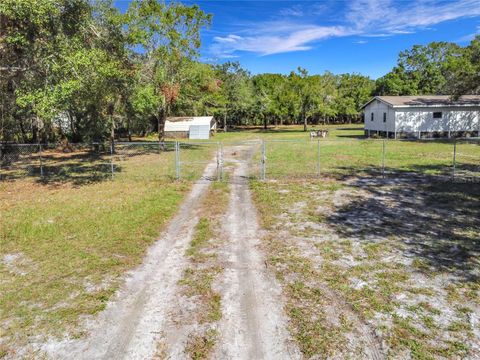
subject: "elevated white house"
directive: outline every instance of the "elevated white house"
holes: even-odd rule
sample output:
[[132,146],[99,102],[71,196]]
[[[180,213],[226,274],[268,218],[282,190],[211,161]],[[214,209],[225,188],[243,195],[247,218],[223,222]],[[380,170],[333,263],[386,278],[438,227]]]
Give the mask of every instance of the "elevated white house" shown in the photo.
[[209,139],[209,136],[216,131],[216,122],[213,116],[196,116],[192,117],[170,117],[166,119],[164,131],[166,137],[180,137],[194,139]]
[[480,126],[480,95],[465,95],[454,101],[447,95],[436,96],[428,95],[420,96],[376,96],[363,106],[365,130],[366,136],[377,134],[388,136],[413,136],[417,137],[428,136],[460,136],[468,135],[479,136]]

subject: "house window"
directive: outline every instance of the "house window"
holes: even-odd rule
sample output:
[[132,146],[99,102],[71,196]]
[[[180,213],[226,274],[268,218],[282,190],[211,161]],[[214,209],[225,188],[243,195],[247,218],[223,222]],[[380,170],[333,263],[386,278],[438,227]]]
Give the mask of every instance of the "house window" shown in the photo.
[[384,112],[383,115],[383,122],[386,123],[387,113]]
[[372,111],[371,116],[371,121],[374,121],[374,114]]
[[442,112],[433,112],[433,118],[436,119],[441,119],[442,117]]

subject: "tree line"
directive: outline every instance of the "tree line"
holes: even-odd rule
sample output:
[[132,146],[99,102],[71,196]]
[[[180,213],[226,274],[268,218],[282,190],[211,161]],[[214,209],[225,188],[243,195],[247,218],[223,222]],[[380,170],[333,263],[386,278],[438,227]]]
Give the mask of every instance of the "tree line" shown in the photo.
[[162,141],[165,119],[172,115],[215,115],[220,127],[259,125],[303,124],[306,131],[308,124],[357,122],[361,120],[360,108],[372,95],[463,94],[480,92],[480,36],[475,37],[468,46],[462,47],[454,43],[438,42],[401,52],[397,64],[388,74],[376,80],[356,73],[338,75],[328,72],[314,76],[301,67],[289,74],[251,74],[237,62],[210,64],[199,62],[200,32],[211,24],[212,16],[202,11],[198,6],[158,0],[133,0],[124,14],[120,13],[111,0],[90,1],[86,0],[1,0],[0,5],[0,141],[33,143],[65,140],[73,142],[113,139],[117,134],[145,134],[156,132]]

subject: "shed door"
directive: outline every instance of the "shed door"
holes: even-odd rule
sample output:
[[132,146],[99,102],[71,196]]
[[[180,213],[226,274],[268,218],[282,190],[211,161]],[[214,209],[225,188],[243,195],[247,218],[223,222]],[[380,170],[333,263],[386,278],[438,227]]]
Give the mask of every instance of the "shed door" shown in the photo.
[[210,130],[210,126],[208,125],[191,125],[189,128],[189,138],[192,139],[209,139]]

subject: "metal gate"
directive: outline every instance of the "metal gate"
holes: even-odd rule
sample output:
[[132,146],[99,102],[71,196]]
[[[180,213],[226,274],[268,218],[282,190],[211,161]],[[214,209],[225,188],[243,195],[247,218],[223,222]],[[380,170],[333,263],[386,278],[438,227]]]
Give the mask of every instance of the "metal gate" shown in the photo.
[[215,178],[222,181],[234,166],[245,166],[246,174],[249,178],[265,178],[265,160],[264,151],[265,147],[264,142],[257,140],[245,141],[227,142],[198,141],[194,142],[190,141],[186,142],[175,142],[175,174],[177,179],[181,179],[194,180],[212,176],[205,175],[205,171],[206,167],[215,164],[216,167]]
[[265,169],[264,142],[260,140],[246,140],[242,141],[223,142],[222,151],[222,171],[228,175],[232,172],[235,167],[243,167],[242,176],[254,179],[265,179]]

